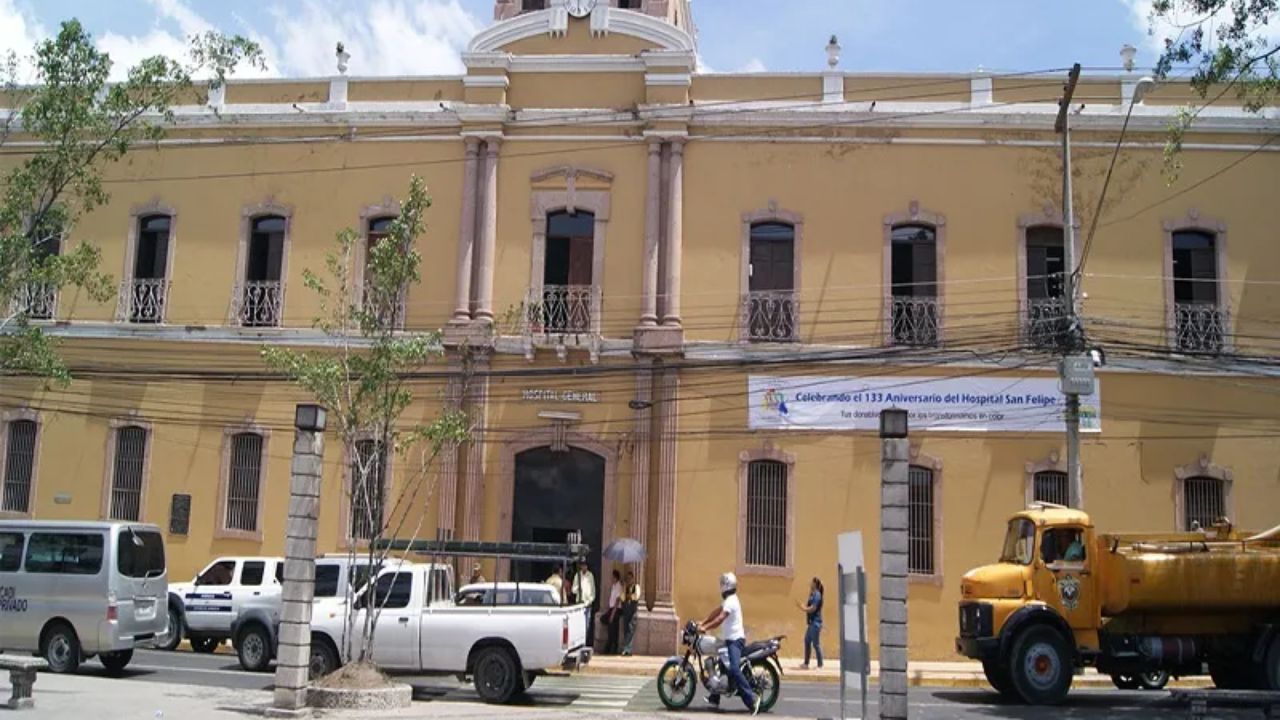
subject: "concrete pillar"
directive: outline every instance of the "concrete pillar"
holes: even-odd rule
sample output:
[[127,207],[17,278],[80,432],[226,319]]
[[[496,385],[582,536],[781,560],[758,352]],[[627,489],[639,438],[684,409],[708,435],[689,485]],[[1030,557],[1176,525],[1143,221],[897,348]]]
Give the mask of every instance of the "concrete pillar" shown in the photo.
[[905,437],[885,437],[882,432],[882,488],[881,517],[879,658],[880,664],[880,717],[884,720],[905,720],[908,716],[907,691],[907,589],[909,498],[908,472],[909,456],[909,440]]
[[681,307],[682,215],[683,185],[683,157],[684,139],[673,139],[670,144],[670,154],[668,170],[667,221],[666,245],[664,254],[666,278],[665,288],[666,294],[662,320],[664,326],[681,327]]
[[476,256],[475,318],[489,324],[493,323],[493,290],[498,212],[497,203],[498,156],[501,140],[497,138],[488,138],[485,143],[485,158],[482,175],[481,208],[479,215],[479,251]]
[[479,355],[472,360],[472,369],[478,373],[467,379],[467,411],[471,424],[471,436],[465,446],[466,454],[462,496],[460,540],[479,540],[483,518],[483,485],[485,473],[484,460],[484,441],[487,418],[487,404],[488,376],[483,374],[488,368],[488,356]]
[[647,489],[653,521],[651,525],[653,530],[647,545],[649,561],[652,568],[653,586],[650,596],[653,602],[652,609],[641,617],[644,627],[637,630],[645,645],[645,653],[652,655],[668,655],[676,651],[679,627],[673,604],[677,454],[678,411],[677,392],[677,377],[676,372],[655,366],[653,386],[656,397],[655,409],[658,414],[656,488],[651,484]]
[[650,139],[649,145],[645,224],[644,251],[642,269],[642,309],[640,324],[647,327],[655,326],[658,322],[657,305],[661,222],[662,160],[661,156],[662,142],[658,139]]
[[306,698],[309,676],[311,611],[314,594],[314,574],[323,460],[323,435],[321,431],[300,428],[296,430],[291,471],[290,497],[286,531],[284,579],[275,682],[273,714],[279,716],[301,715],[307,711]]
[[471,315],[470,307],[471,287],[476,230],[477,211],[479,139],[474,137],[466,137],[465,143],[464,178],[461,219],[459,236],[454,305],[452,321],[456,323],[465,323],[470,321]]

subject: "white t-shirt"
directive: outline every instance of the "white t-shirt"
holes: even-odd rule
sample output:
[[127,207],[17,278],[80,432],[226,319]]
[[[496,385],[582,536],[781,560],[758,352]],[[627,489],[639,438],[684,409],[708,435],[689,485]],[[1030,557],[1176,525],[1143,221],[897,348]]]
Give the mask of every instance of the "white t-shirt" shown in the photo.
[[741,604],[738,596],[736,593],[724,599],[721,607],[727,616],[721,625],[721,639],[726,642],[739,639],[745,639],[745,635]]
[[620,582],[614,582],[611,586],[609,595],[608,608],[620,608],[622,595],[622,587]]

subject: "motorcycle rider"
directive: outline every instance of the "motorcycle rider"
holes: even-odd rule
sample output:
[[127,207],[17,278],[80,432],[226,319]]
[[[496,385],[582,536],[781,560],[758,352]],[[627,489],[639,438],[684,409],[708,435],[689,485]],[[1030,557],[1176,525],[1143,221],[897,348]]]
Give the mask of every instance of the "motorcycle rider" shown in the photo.
[[[746,644],[742,608],[737,592],[737,581],[735,573],[727,572],[720,576],[719,585],[723,601],[721,605],[711,612],[699,626],[702,631],[710,631],[720,627],[722,641],[727,648],[729,659],[728,671],[731,683],[735,684],[747,708],[753,715],[759,713],[760,699],[752,690],[749,681],[743,674],[740,667]],[[716,707],[719,707],[719,694],[713,693],[707,696],[707,702]]]

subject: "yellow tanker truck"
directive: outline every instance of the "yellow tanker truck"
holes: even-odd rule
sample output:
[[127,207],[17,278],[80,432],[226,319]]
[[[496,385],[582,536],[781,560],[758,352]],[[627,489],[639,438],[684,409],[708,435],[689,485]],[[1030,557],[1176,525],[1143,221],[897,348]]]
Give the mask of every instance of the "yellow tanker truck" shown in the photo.
[[1038,504],[1011,517],[999,562],[971,570],[962,577],[957,652],[981,661],[988,680],[999,693],[1034,704],[1053,704],[1067,696],[1075,669],[1092,665],[1125,688],[1145,674],[1158,673],[1186,676],[1209,673],[1219,688],[1280,690],[1280,527],[1257,535],[1236,531],[1224,523],[1210,530],[1165,535],[1105,534],[1096,532],[1088,516],[1079,510]]

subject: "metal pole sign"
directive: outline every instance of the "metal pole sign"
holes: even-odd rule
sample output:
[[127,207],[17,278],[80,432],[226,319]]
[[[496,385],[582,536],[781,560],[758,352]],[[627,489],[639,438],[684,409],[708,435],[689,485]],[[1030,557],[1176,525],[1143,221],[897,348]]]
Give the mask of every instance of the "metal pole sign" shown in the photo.
[[866,635],[866,578],[864,564],[862,532],[856,531],[838,535],[838,575],[840,642],[840,710],[842,720],[850,717],[846,709],[846,690],[850,673],[856,672],[859,677],[861,711],[860,718],[867,718],[868,681],[870,670],[870,655]]

